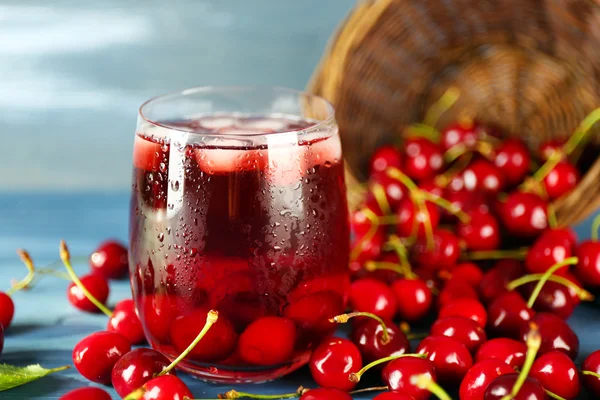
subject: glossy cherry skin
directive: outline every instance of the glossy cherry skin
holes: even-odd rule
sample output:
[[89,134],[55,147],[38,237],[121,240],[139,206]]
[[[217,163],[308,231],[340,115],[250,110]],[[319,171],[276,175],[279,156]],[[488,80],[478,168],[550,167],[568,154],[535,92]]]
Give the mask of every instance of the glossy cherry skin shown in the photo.
[[433,247],[429,248],[426,237],[420,237],[412,248],[412,257],[416,263],[424,267],[437,270],[449,268],[456,264],[460,255],[460,245],[458,237],[451,232],[445,229],[438,229],[433,232]]
[[365,210],[368,208],[364,207],[360,209],[350,213],[350,223],[351,231],[353,236],[361,237],[367,233],[373,224],[368,218]]
[[479,293],[482,299],[485,304],[490,304],[497,298],[508,291],[506,287],[508,283],[520,277],[524,273],[524,269],[520,262],[515,260],[501,260],[496,263],[495,266],[486,272],[480,282],[479,287]]
[[513,139],[508,139],[496,147],[493,161],[495,166],[499,168],[506,180],[507,184],[514,185],[521,183],[527,174],[529,170],[531,159],[529,152],[524,143],[519,140]]
[[402,183],[395,179],[390,177],[386,174],[378,175],[376,180],[374,183],[370,183],[369,188],[365,202],[367,207],[373,211],[377,215],[383,215],[383,213],[376,197],[373,192],[375,184],[381,185],[388,204],[392,210],[396,210],[400,202],[408,196],[409,191]]
[[273,316],[266,316],[256,320],[249,325],[239,337],[238,346],[238,350],[243,360],[250,364],[257,365],[275,365],[283,363],[290,360],[293,354],[296,341],[296,328],[294,323],[291,319]]
[[169,340],[169,333],[173,319],[178,315],[177,306],[177,299],[175,295],[161,294],[142,296],[138,301],[139,310],[141,319],[150,339],[155,341],[164,342]]
[[107,331],[113,331],[121,334],[127,338],[132,345],[143,343],[145,340],[144,332],[139,318],[137,314],[134,302],[130,299],[126,299],[117,303],[113,311],[113,315],[109,319],[107,326]]
[[[563,261],[572,256],[572,248],[568,237],[569,231],[562,229],[549,229],[542,233],[529,249],[525,261],[525,267],[529,273],[543,273],[555,264]],[[568,271],[568,266],[558,269],[557,274]]]
[[440,309],[438,316],[438,318],[457,316],[469,318],[477,322],[480,326],[485,327],[488,319],[487,313],[484,307],[478,300],[470,298],[457,298]]
[[387,168],[392,167],[401,169],[402,165],[402,154],[400,150],[393,146],[385,145],[387,146],[382,146],[376,149],[372,155],[370,160],[369,167],[370,175],[372,176],[380,174],[386,171]]
[[334,388],[341,390],[348,391],[352,390],[356,384],[349,379],[349,374],[358,372],[362,367],[362,356],[357,346],[349,340],[340,338],[327,338],[314,350],[309,362],[309,367],[313,378],[317,384],[323,387]]
[[441,150],[439,146],[425,138],[418,137],[407,139],[404,144],[403,165],[402,171],[411,178],[417,181],[423,181],[434,177],[443,167],[443,158]]
[[398,313],[401,319],[408,321],[415,321],[425,316],[431,308],[433,298],[431,291],[425,282],[419,279],[401,279],[394,282],[391,287],[395,294],[397,302]]
[[497,359],[507,364],[513,368],[520,368],[524,365],[527,349],[525,344],[517,340],[506,338],[497,338],[489,340],[481,345],[475,356],[475,361],[478,363],[485,360],[492,359]]
[[443,197],[445,193],[445,188],[441,186],[437,183],[435,179],[430,179],[432,180],[423,181],[418,184],[418,188],[425,192],[431,193],[432,194],[438,197]]
[[445,317],[437,320],[434,323],[431,327],[429,335],[432,336],[445,336],[463,344],[473,355],[477,350],[487,339],[484,329],[476,322],[471,319],[463,317]]
[[533,311],[527,307],[525,300],[516,292],[507,292],[494,300],[488,308],[488,324],[487,328],[491,335],[499,337],[520,338],[520,332],[523,327],[528,327],[528,322],[533,319],[534,315]]
[[518,191],[514,191],[508,195],[504,203],[501,208],[501,221],[510,233],[518,237],[528,237],[537,235],[544,231],[548,226],[548,221],[547,202],[537,195],[532,193]]
[[491,213],[475,211],[468,214],[470,220],[465,223],[460,222],[457,226],[457,234],[464,242],[469,250],[474,251],[496,250],[500,244],[500,228],[497,220]]
[[440,309],[447,305],[451,303],[455,300],[461,298],[469,298],[473,299],[477,301],[478,297],[477,291],[467,282],[456,279],[453,278],[446,283],[443,288],[439,293],[438,298],[438,308]]
[[[83,285],[97,300],[103,304],[105,304],[109,294],[109,285],[105,278],[98,275],[85,275],[79,279]],[[73,282],[68,286],[67,293],[68,301],[75,307],[83,311],[94,313],[101,312],[85,295]]]
[[[588,355],[585,360],[581,368],[582,371],[590,371],[597,374],[600,374],[600,350],[597,350]],[[592,393],[598,397],[600,394],[600,378],[590,375],[582,374],[581,377],[586,388]]]
[[0,292],[0,323],[6,331],[9,327],[14,315],[14,311],[15,307],[13,302],[10,296],[3,292]]
[[468,370],[473,364],[472,356],[466,346],[459,342],[451,338],[444,336],[429,336],[422,340],[415,351],[419,354],[427,354],[427,359],[434,364],[437,377],[440,383],[447,384],[456,384],[461,381]]
[[449,282],[453,280],[464,282],[468,284],[474,288],[478,288],[484,276],[483,272],[480,267],[473,263],[467,262],[457,264],[457,265],[451,269],[451,274],[452,278]]
[[113,240],[109,240],[100,244],[98,248],[94,251],[90,257],[90,267],[93,274],[97,274],[107,279],[117,279],[125,277],[128,273],[128,252],[126,247],[118,241]]
[[[577,304],[573,301],[573,297],[570,293],[570,289],[563,285],[552,281],[547,281],[541,289],[533,305],[533,309],[538,312],[549,312],[558,316],[563,319],[569,318]],[[531,295],[536,285],[536,282],[532,282],[520,287],[519,290],[525,298],[529,298]]]
[[[355,261],[363,265],[366,261],[375,260],[380,256],[385,239],[385,235],[381,231],[377,231],[374,236],[363,239],[366,236],[356,236],[353,238],[351,246],[352,250],[352,254],[355,258],[351,261]],[[357,251],[354,249],[360,249]]]
[[579,372],[573,361],[565,354],[559,351],[552,351],[542,355],[536,359],[529,374],[531,376],[538,379],[545,389],[568,400],[576,398],[580,391],[580,381]]
[[412,381],[413,376],[423,375],[436,382],[436,373],[434,365],[430,360],[407,356],[389,362],[382,371],[382,379],[385,385],[387,385],[389,391],[410,396],[416,400],[426,400],[430,398],[431,394],[428,390],[416,387]]
[[[540,348],[538,352],[538,357],[551,351],[556,350],[561,351],[569,356],[573,360],[577,357],[579,350],[579,340],[576,334],[566,322],[554,314],[542,312],[535,315],[531,321],[537,324],[542,340]],[[525,341],[530,327],[526,325],[521,328],[521,339]]]
[[140,400],[177,400],[194,399],[193,395],[187,386],[176,376],[167,374],[159,377],[154,378],[145,383],[142,387],[144,391],[143,395]]
[[77,369],[83,376],[91,381],[104,384],[111,384],[111,373],[114,366],[119,359],[131,350],[131,346],[127,338],[117,333],[113,332],[102,331],[91,334],[77,343],[73,350],[72,356],[74,364]]
[[397,234],[401,237],[410,237],[413,235],[415,220],[417,225],[416,233],[418,238],[425,238],[425,223],[429,222],[433,230],[435,230],[439,224],[440,218],[440,213],[438,207],[434,204],[430,202],[425,202],[425,208],[427,212],[422,212],[418,206],[412,202],[409,198],[402,200],[398,206],[397,213],[398,221],[396,226],[397,230]]
[[487,359],[476,363],[471,367],[463,379],[460,386],[459,393],[459,398],[462,400],[483,400],[485,392],[489,384],[498,376],[515,372],[516,371],[503,361],[496,359]]
[[410,343],[403,332],[391,321],[386,323],[388,338],[388,342],[384,344],[383,337],[384,330],[379,322],[373,319],[369,319],[354,326],[351,333],[351,341],[359,348],[364,364],[369,363],[376,360],[390,356],[396,356],[410,352]]
[[550,157],[554,151],[558,151],[564,158],[564,152],[563,147],[565,142],[562,140],[550,140],[545,142],[541,143],[538,149],[538,155],[541,160],[545,161],[550,158]]
[[578,184],[580,175],[578,170],[574,165],[567,161],[561,161],[549,172],[543,180],[544,188],[550,199],[556,199],[572,191]]
[[[208,362],[220,360],[227,358],[235,348],[237,339],[237,335],[231,323],[223,316],[219,315],[218,321],[214,323],[202,339],[187,356],[194,360]],[[205,325],[207,316],[209,310],[203,308],[199,308],[189,314],[175,319],[172,323],[170,329],[170,340],[175,349],[179,352],[184,351],[198,335]]]
[[495,194],[503,190],[505,186],[505,178],[501,170],[492,163],[484,159],[475,159],[462,173],[462,179],[464,187],[467,191],[477,191],[489,194]]
[[600,286],[600,241],[593,241],[589,240],[580,243],[575,250],[575,255],[578,257],[579,261],[575,268],[577,276],[587,285],[594,287]]
[[398,393],[392,392],[383,392],[374,397],[373,400],[414,400],[414,397]]
[[332,388],[318,388],[314,389],[311,389],[305,393],[300,397],[300,400],[352,400],[352,396],[346,392],[338,389]]
[[[510,394],[519,374],[516,373],[502,375],[494,379],[488,386],[485,392],[484,400],[501,400],[505,396]],[[517,400],[547,400],[548,398],[541,383],[536,379],[532,377],[527,377],[518,394],[512,399]]]
[[104,390],[99,388],[93,387],[86,387],[73,390],[60,397],[59,400],[111,400],[110,395]]
[[376,315],[385,320],[389,320],[393,319],[397,311],[397,303],[395,295],[393,291],[389,286],[382,282],[371,278],[363,278],[355,281],[351,284],[349,301],[351,309],[355,311],[368,312]]
[[119,396],[124,397],[135,390],[141,387],[145,383],[153,378],[155,374],[162,372],[171,362],[161,353],[153,349],[147,348],[138,348],[132,350],[120,358],[115,364],[111,373],[111,380],[112,384]]
[[[476,212],[485,213],[489,213],[490,209],[486,195],[484,193],[468,191],[462,187],[462,182],[460,186],[456,191],[451,188],[447,188],[444,193],[444,198],[450,202],[454,207],[466,213]],[[444,212],[444,218],[453,222],[457,219],[451,214]]]
[[451,124],[441,131],[440,145],[444,152],[448,150],[456,145],[460,144],[464,145],[468,149],[469,149],[475,146],[477,142],[478,134],[473,123],[459,123],[461,122]]

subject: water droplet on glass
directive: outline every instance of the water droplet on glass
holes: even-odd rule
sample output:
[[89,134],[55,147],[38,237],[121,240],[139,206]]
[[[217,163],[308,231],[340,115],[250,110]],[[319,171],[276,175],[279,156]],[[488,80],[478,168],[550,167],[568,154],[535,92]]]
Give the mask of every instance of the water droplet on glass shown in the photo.
[[174,191],[178,191],[180,185],[178,180],[174,180],[176,181],[171,181],[171,189]]
[[162,233],[159,233],[157,237],[160,242],[163,242],[164,240],[164,233],[160,232]]

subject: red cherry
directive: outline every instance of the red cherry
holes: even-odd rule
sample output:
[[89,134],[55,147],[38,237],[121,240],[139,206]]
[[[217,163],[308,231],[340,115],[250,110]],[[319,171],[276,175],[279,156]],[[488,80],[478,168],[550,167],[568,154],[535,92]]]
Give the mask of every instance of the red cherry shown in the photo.
[[364,278],[352,283],[350,291],[350,306],[353,310],[375,314],[385,320],[390,320],[394,318],[397,310],[396,298],[392,289],[386,284],[374,279]]
[[8,329],[13,318],[14,314],[14,308],[15,310],[14,304],[10,296],[3,292],[0,292],[0,325],[2,325],[4,329]]
[[330,338],[325,340],[314,350],[309,362],[309,367],[313,378],[317,384],[323,387],[335,388],[341,390],[350,391],[357,384],[349,379],[349,374],[358,372],[362,367],[362,358],[359,350],[356,345],[349,340],[340,338]]
[[412,256],[417,263],[424,267],[430,268],[438,270],[453,267],[456,263],[460,255],[460,246],[458,238],[450,231],[443,229],[438,229],[433,232],[433,247],[429,248],[426,238],[420,237],[412,248],[413,252]]
[[[589,355],[585,359],[581,369],[583,371],[590,371],[596,374],[600,374],[600,350],[598,350],[593,352]],[[598,397],[600,394],[600,378],[592,375],[582,374],[582,379],[585,386],[589,391]]]
[[416,231],[418,238],[425,238],[425,223],[430,223],[433,230],[437,229],[440,219],[440,213],[438,207],[434,204],[430,202],[425,202],[426,213],[421,211],[417,205],[415,205],[411,199],[405,199],[400,202],[397,211],[398,220],[396,228],[397,228],[397,234],[401,237],[410,237],[413,235],[415,220],[418,227]]
[[98,248],[94,251],[90,257],[90,266],[93,274],[99,275],[107,279],[117,279],[122,278],[128,274],[128,252],[126,247],[119,242],[113,240],[109,240],[100,244]]
[[140,400],[184,400],[187,398],[192,399],[193,395],[185,384],[176,376],[168,374],[154,378],[145,383],[142,387],[143,395]]
[[491,213],[475,211],[468,214],[471,219],[465,223],[459,222],[457,229],[457,234],[465,243],[468,249],[474,251],[496,250],[500,244],[500,231],[497,219]]
[[[533,309],[538,312],[549,312],[558,316],[563,319],[567,319],[573,312],[576,305],[570,292],[570,289],[563,285],[552,281],[547,281],[541,289],[533,305]],[[518,288],[525,298],[529,298],[538,282],[532,282]]]
[[474,288],[478,288],[483,278],[483,273],[481,269],[476,264],[468,262],[464,262],[456,265],[451,271],[452,278],[449,282],[453,280],[465,282]]
[[561,154],[565,154],[563,148],[565,142],[562,140],[551,140],[541,143],[538,149],[538,156],[543,162],[549,159],[553,152],[557,151]]
[[524,299],[517,292],[507,292],[494,300],[488,308],[489,318],[488,331],[495,336],[501,336],[513,338],[519,338],[521,329],[528,326],[528,322],[534,317],[534,312],[528,308]]
[[398,393],[392,392],[383,392],[374,397],[373,400],[414,400],[414,397]]
[[542,198],[535,194],[526,192],[514,191],[508,195],[502,207],[501,218],[504,225],[510,233],[518,237],[526,237],[538,235],[548,227],[548,213],[547,209],[548,205]]
[[468,370],[473,364],[473,359],[466,346],[459,342],[451,338],[444,336],[429,336],[421,341],[416,350],[417,354],[426,354],[427,359],[434,364],[437,377],[441,383],[452,384],[456,384],[461,381]]
[[135,390],[141,387],[145,383],[150,380],[157,374],[163,371],[170,363],[168,359],[161,353],[155,350],[147,348],[137,348],[122,356],[115,364],[111,373],[111,380],[112,384],[119,396],[124,397]]
[[107,331],[113,331],[121,334],[127,338],[133,345],[142,343],[145,339],[144,332],[139,318],[137,314],[134,302],[130,299],[126,299],[117,303],[113,312],[112,317],[110,317],[107,326]]
[[444,317],[446,318],[441,318],[434,322],[429,333],[430,336],[443,336],[448,337],[462,344],[473,354],[487,339],[484,329],[476,322],[468,318],[462,317]]
[[493,161],[495,166],[501,170],[509,185],[515,185],[521,183],[527,174],[529,170],[531,159],[528,149],[521,140],[513,139],[507,139],[496,148]]
[[[567,236],[569,232],[563,229],[556,230],[550,229],[542,233],[529,249],[525,261],[525,267],[529,273],[543,273],[555,264],[563,261],[567,258],[571,257],[572,253],[570,242]],[[557,271],[559,273],[568,271],[568,265]]]
[[101,331],[92,334],[86,337],[77,343],[73,350],[72,356],[74,364],[78,371],[86,378],[94,382],[105,384],[110,384],[111,380],[111,371],[118,360],[132,348],[129,342],[124,336],[114,332]]
[[[535,315],[531,321],[537,324],[542,340],[540,348],[538,352],[538,357],[551,351],[556,350],[563,352],[573,360],[577,357],[579,350],[579,339],[575,333],[567,323],[556,315],[542,312]],[[530,327],[526,325],[521,328],[521,337],[524,342]]]
[[[351,245],[352,253],[356,257],[352,260],[361,264],[361,265],[368,261],[377,259],[381,253],[381,249],[384,243],[385,239],[385,235],[381,231],[377,231],[375,235],[370,238],[363,240],[363,236],[355,237]],[[355,249],[359,249],[356,253]]]
[[[97,275],[86,275],[80,278],[80,280],[83,285],[100,303],[105,304],[109,294],[109,285],[105,278]],[[85,295],[80,288],[75,285],[75,283],[71,283],[68,287],[67,292],[67,297],[69,301],[74,307],[87,312],[95,313],[100,311]]]
[[438,306],[440,309],[451,303],[455,300],[461,298],[469,298],[473,299],[477,301],[478,297],[476,290],[470,285],[466,282],[453,278],[445,284],[444,288],[440,292],[438,298]]
[[107,392],[102,389],[93,387],[86,387],[73,390],[60,397],[59,400],[111,400],[110,396]]
[[302,395],[299,400],[352,400],[352,396],[346,392],[338,389],[332,388],[317,388],[315,389],[311,389]]
[[394,291],[397,301],[398,312],[401,319],[408,321],[415,321],[425,316],[431,308],[432,300],[432,296],[431,291],[425,282],[419,279],[402,279],[395,281],[392,285],[392,290]]
[[478,135],[476,127],[473,123],[455,123],[448,126],[441,131],[441,136],[440,143],[441,147],[444,152],[458,144],[462,144],[468,149],[472,148],[477,144]]
[[574,165],[567,161],[561,161],[547,174],[543,180],[543,184],[546,192],[550,199],[556,199],[572,191],[578,184],[580,175],[578,170]]
[[579,260],[575,268],[577,276],[587,285],[591,287],[595,287],[600,286],[600,241],[589,241],[580,242],[575,251],[575,255]]
[[[478,213],[490,213],[490,208],[485,194],[480,192],[473,192],[463,189],[457,190],[447,189],[444,194],[444,198],[450,202],[453,206],[455,208],[468,214],[473,212]],[[445,211],[444,214],[445,219],[453,221],[457,218]]]
[[568,400],[576,398],[580,391],[580,380],[577,368],[571,359],[565,354],[559,351],[551,351],[541,356],[534,362],[529,375],[538,379],[545,389],[555,394]]
[[301,331],[297,337],[309,340],[320,338],[333,332],[336,328],[336,324],[328,321],[331,318],[344,312],[344,305],[342,297],[335,293],[330,291],[325,291],[305,296],[288,304],[284,310],[284,317],[293,320]]
[[497,359],[507,364],[513,368],[520,368],[524,365],[527,349],[525,344],[517,340],[506,338],[495,338],[497,339],[492,339],[482,344],[475,355],[475,359],[477,363],[491,359]]
[[376,360],[390,356],[395,356],[404,354],[410,352],[410,343],[403,332],[397,326],[391,322],[386,322],[388,338],[388,342],[384,342],[383,334],[384,330],[380,323],[372,318],[353,327],[351,335],[351,340],[359,349],[365,363],[369,363]]
[[432,381],[436,381],[436,374],[434,365],[430,360],[407,356],[390,361],[385,367],[382,372],[382,381],[388,386],[388,390],[392,392],[399,393],[412,397],[416,400],[426,400],[430,398],[431,394],[427,389],[422,389],[416,386],[413,381],[413,377],[423,375],[427,377]]
[[350,225],[352,233],[355,236],[361,237],[365,235],[369,230],[373,224],[367,217],[364,207],[358,210],[350,213]]
[[163,343],[169,340],[169,331],[172,323],[177,314],[177,305],[175,296],[164,294],[156,294],[141,297],[138,301],[138,305],[140,313],[140,318],[143,322],[143,325],[149,334],[149,339]]
[[457,316],[469,318],[477,322],[480,326],[485,327],[488,319],[486,311],[482,304],[475,299],[469,298],[458,298],[441,308],[439,313],[438,318]]
[[484,303],[489,304],[498,297],[507,291],[506,287],[508,283],[520,277],[525,272],[520,262],[515,260],[501,260],[496,263],[494,267],[487,271],[484,275],[479,285],[479,292]]
[[402,170],[406,175],[415,180],[420,181],[432,178],[443,168],[443,158],[441,150],[439,146],[425,138],[417,137],[419,138],[410,138],[405,141],[404,146],[404,157]]
[[275,316],[266,316],[252,322],[240,336],[238,344],[239,352],[243,360],[250,364],[257,365],[275,365],[283,363],[290,360],[293,354],[296,338],[296,329],[293,321],[289,319]]
[[445,192],[445,188],[441,186],[437,183],[435,179],[431,179],[431,180],[424,181],[419,183],[418,188],[425,192],[431,193],[432,194],[438,197],[443,197]]
[[[408,189],[401,183],[397,180],[390,177],[386,174],[378,176],[375,183],[381,185],[387,201],[392,210],[396,209],[401,201],[402,200],[408,197]],[[365,201],[368,208],[372,210],[377,215],[383,215],[382,211],[373,192],[372,184],[369,186],[370,190]]]
[[488,359],[475,363],[469,370],[463,379],[460,386],[459,395],[460,399],[477,400],[483,400],[485,392],[489,384],[497,377],[506,374],[514,373],[516,371],[501,360],[495,359]]
[[[519,374],[516,373],[502,375],[494,379],[488,386],[485,392],[484,400],[500,400],[511,393],[513,387],[518,378]],[[532,377],[527,377],[518,393],[512,400],[547,400],[548,398],[541,383],[536,379]]]
[[392,146],[382,146],[375,150],[375,151],[371,157],[370,162],[370,175],[373,176],[385,172],[387,168],[392,167],[401,169],[402,163],[402,154],[396,147]]
[[490,162],[484,159],[476,159],[461,173],[464,187],[467,191],[477,191],[491,194],[495,194],[503,190],[505,183],[505,178],[500,168],[497,167]]

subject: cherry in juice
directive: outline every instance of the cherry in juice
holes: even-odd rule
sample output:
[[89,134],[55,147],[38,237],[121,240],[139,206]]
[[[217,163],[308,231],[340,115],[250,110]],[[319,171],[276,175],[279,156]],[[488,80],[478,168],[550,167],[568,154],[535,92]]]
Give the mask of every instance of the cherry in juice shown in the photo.
[[[329,134],[303,141],[301,132],[292,146],[279,138],[290,133],[271,133],[267,145],[242,146],[227,139],[233,135],[246,135],[255,132],[300,130],[310,125],[309,121],[297,121],[281,118],[243,118],[221,117],[182,123],[186,130],[223,135],[222,143],[206,145],[201,143],[183,144],[136,135],[134,153],[134,180],[131,204],[131,247],[132,285],[139,310],[150,344],[174,358],[203,327],[207,310],[219,310],[219,326],[215,325],[203,344],[185,360],[184,369],[207,379],[225,381],[258,381],[274,378],[297,368],[306,362],[311,348],[323,337],[335,329],[329,318],[344,311],[349,282],[346,274],[348,259],[348,219],[339,137]],[[292,348],[260,321],[273,321],[272,316],[281,317],[274,325],[294,329]],[[287,354],[288,349],[292,350],[284,361],[271,354]],[[262,338],[254,333],[263,326],[267,327]],[[267,365],[261,360],[279,360],[273,365]],[[245,340],[251,333],[256,340]],[[250,351],[239,346],[254,346]]]

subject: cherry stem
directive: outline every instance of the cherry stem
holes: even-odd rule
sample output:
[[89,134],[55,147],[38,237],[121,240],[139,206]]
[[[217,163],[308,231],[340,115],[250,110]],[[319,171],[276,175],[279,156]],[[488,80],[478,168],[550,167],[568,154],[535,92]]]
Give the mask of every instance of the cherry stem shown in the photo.
[[329,319],[329,322],[339,323],[340,324],[347,323],[349,319],[356,317],[366,317],[371,318],[377,321],[381,326],[383,330],[381,343],[385,345],[389,343],[390,339],[388,333],[387,327],[382,318],[372,313],[366,312],[353,312],[349,313],[341,314]]
[[[594,295],[586,290],[580,287],[576,284],[568,279],[560,276],[554,275],[550,275],[547,280],[560,284],[574,291],[577,295],[580,300],[585,301],[590,301],[594,300]],[[540,280],[544,275],[540,273],[538,274],[532,274],[523,276],[510,282],[507,286],[507,290],[513,290],[520,286],[531,282],[535,282]]]
[[391,214],[391,208],[386,196],[385,190],[381,184],[376,183],[372,185],[371,191],[373,194],[380,209],[385,216]]
[[233,389],[225,393],[217,395],[219,399],[237,399],[242,398],[265,399],[277,399],[294,398],[298,397],[311,390],[300,386],[295,393],[281,394],[271,395],[253,394],[251,393],[239,392]]
[[538,183],[542,182],[542,181],[556,166],[562,159],[562,152],[554,150],[546,161],[532,176],[532,180]]
[[71,281],[70,275],[61,271],[58,271],[52,268],[40,268],[36,270],[36,274],[39,275],[51,275],[61,279]]
[[439,206],[458,218],[462,223],[466,223],[470,222],[470,216],[461,210],[453,204],[447,200],[441,197],[425,191],[421,191],[421,193],[425,199]]
[[600,120],[600,108],[597,108],[587,115],[575,131],[575,132],[563,146],[563,150],[567,155],[571,154],[584,139],[590,131],[593,126]]
[[349,380],[356,383],[359,382],[363,374],[368,370],[375,366],[404,357],[413,357],[425,359],[428,356],[425,354],[404,354],[400,355],[390,356],[383,358],[379,359],[372,362],[363,367],[362,369],[355,373],[349,373]]
[[358,240],[351,252],[350,257],[351,260],[356,260],[360,254],[362,249],[362,245],[370,240],[374,237],[377,232],[379,228],[378,217],[369,209],[365,208],[362,211],[366,217],[371,223],[369,229],[365,235]]
[[201,340],[209,330],[213,324],[217,322],[218,318],[218,311],[210,310],[207,314],[206,322],[204,326],[200,332],[194,340],[176,359],[171,362],[171,364],[161,371],[157,376],[161,376],[166,374],[176,367],[176,365],[188,355],[195,347]]
[[432,126],[426,124],[420,123],[414,123],[405,128],[403,137],[406,138],[422,137],[436,143],[440,141],[440,134],[438,130]]
[[500,400],[512,400],[517,396],[525,381],[529,373],[541,345],[541,336],[537,324],[533,323],[530,323],[530,329],[526,337],[527,350],[525,362],[513,387],[510,394],[505,396]]
[[552,203],[548,203],[547,207],[548,221],[549,226],[553,229],[557,227],[558,223],[556,214],[555,209]]
[[[420,221],[415,215],[413,222],[412,236],[417,238],[418,234],[419,223],[422,222],[424,227],[426,242],[427,249],[433,250],[435,246],[435,240],[430,215],[425,203],[424,198],[418,198],[413,199],[416,204],[418,208],[420,213],[425,216],[424,221]],[[420,192],[423,194],[424,192]]]
[[421,389],[427,390],[433,394],[441,400],[452,400],[448,393],[439,385],[434,381],[432,380],[430,376],[425,374],[411,376],[410,383]]
[[528,308],[532,308],[543,287],[547,281],[549,277],[561,268],[569,265],[573,265],[578,263],[578,257],[570,257],[560,262],[555,264],[546,271],[541,277],[535,287],[529,299],[527,304]]
[[112,312],[103,304],[94,297],[82,283],[76,274],[71,264],[70,259],[70,254],[67,246],[65,241],[61,239],[59,254],[60,252],[60,257],[71,279],[74,283],[83,293],[87,299],[95,305],[99,309],[110,318],[112,316]]
[[396,180],[402,183],[412,193],[420,190],[416,184],[406,175],[397,168],[393,167],[388,167],[386,170],[386,174],[391,178]]
[[411,279],[415,279],[417,278],[416,274],[412,270],[411,265],[409,261],[407,251],[405,246],[402,241],[399,237],[395,235],[391,235],[388,240],[384,245],[384,249],[390,249],[396,252],[400,261],[401,265],[403,268],[405,277]]
[[372,272],[376,270],[386,270],[393,271],[397,273],[402,276],[407,276],[408,272],[401,264],[397,264],[392,262],[378,261],[379,262],[373,261],[367,261],[364,266],[365,270]]
[[492,260],[505,259],[524,260],[527,254],[528,250],[527,248],[519,248],[521,249],[509,250],[500,250],[478,251],[468,252],[464,258],[471,260]]
[[583,370],[580,372],[584,375],[587,375],[592,376],[598,379],[600,379],[600,374],[597,373],[589,370]]
[[557,400],[566,400],[566,399],[546,389],[545,390],[546,394],[550,397]]
[[435,184],[443,188],[446,188],[453,178],[465,169],[469,164],[473,156],[473,152],[467,152],[460,156],[459,154],[457,162],[453,164],[442,174],[435,177],[434,180]]
[[445,92],[434,104],[430,106],[425,115],[424,119],[424,123],[429,126],[434,127],[438,122],[442,115],[456,103],[460,96],[460,90],[456,87],[452,87],[448,88]]
[[17,253],[22,261],[25,265],[28,271],[27,275],[20,281],[15,284],[9,289],[5,293],[10,296],[19,290],[27,288],[32,282],[35,276],[35,267],[29,253],[23,249],[17,249]]
[[593,219],[592,226],[591,237],[593,241],[598,241],[599,237],[600,223],[600,214],[599,214]]
[[379,391],[385,391],[389,389],[389,387],[387,386],[381,386],[377,387],[372,387],[360,389],[349,392],[351,395],[356,394],[368,392]]

